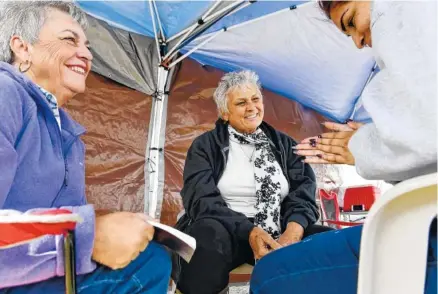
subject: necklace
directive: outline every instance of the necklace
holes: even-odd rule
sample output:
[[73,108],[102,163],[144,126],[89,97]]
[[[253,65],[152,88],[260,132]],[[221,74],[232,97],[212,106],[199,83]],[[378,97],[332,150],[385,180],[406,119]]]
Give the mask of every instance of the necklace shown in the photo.
[[255,150],[255,147],[254,147],[250,157],[248,156],[242,147],[240,143],[239,146],[244,154],[245,154],[245,158],[246,156],[251,164],[253,161],[254,154]]

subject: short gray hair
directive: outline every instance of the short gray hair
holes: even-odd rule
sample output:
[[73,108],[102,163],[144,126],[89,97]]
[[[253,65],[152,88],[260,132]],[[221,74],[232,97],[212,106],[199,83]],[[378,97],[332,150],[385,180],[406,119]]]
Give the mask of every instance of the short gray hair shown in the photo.
[[66,13],[72,16],[82,27],[85,30],[87,26],[87,21],[85,13],[72,2],[60,1],[0,1],[0,22],[1,26],[0,41],[0,61],[6,62],[12,64],[14,61],[14,57],[10,47],[10,41],[12,36],[15,35],[21,36],[27,43],[33,44],[37,41],[40,31],[48,16],[48,12],[52,9],[58,10]]
[[228,113],[227,100],[227,96],[230,90],[243,85],[248,84],[252,84],[256,85],[261,95],[261,86],[258,75],[254,71],[246,70],[241,71],[228,73],[223,76],[220,81],[213,95],[219,114]]

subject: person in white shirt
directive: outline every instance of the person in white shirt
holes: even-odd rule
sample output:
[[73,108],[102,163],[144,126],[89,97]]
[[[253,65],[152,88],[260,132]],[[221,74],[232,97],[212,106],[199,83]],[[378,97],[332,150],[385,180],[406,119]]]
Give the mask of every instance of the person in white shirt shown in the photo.
[[438,171],[437,170],[437,1],[356,1],[355,6],[348,1],[323,1],[322,5],[326,13],[343,33],[351,37],[358,48],[371,47],[380,70],[366,87],[362,95],[363,104],[372,119],[372,123],[364,124],[350,122],[346,124],[326,123],[326,127],[336,132],[322,134],[317,137],[307,138],[297,146],[297,154],[305,156],[308,163],[335,163],[355,165],[358,173],[364,178],[371,180],[384,180],[390,182],[397,182]]
[[[363,93],[363,103],[374,122],[364,125],[353,122],[345,124],[325,123],[326,127],[335,131],[305,140],[295,147],[297,155],[306,156],[305,163],[338,163],[355,164],[359,174],[368,179],[380,179],[388,181],[401,181],[424,174],[436,172],[437,166],[436,126],[437,122],[436,87],[437,45],[437,1],[379,1],[319,1],[320,5],[326,14],[342,32],[352,37],[358,48],[368,46],[372,48],[381,71],[372,80]],[[361,234],[362,226],[312,236],[306,240],[270,254],[258,262],[253,272],[250,285],[252,294],[288,293],[325,294],[357,294],[357,282]],[[437,224],[435,218],[430,228],[425,287],[425,294],[437,293]],[[407,242],[411,236],[406,236]]]

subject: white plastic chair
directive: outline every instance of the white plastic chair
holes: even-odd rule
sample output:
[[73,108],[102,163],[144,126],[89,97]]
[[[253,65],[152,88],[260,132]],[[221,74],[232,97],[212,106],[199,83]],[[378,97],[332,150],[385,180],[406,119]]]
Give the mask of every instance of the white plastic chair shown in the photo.
[[437,173],[411,179],[398,184],[377,199],[370,211],[365,222],[362,234],[359,269],[358,286],[358,294],[420,294],[424,293],[430,224],[437,215]]

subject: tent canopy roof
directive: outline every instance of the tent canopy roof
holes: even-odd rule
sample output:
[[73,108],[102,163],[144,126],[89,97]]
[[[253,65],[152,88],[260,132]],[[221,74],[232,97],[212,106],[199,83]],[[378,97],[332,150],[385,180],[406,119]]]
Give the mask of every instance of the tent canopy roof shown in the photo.
[[[225,71],[229,71],[244,68],[255,70],[260,75],[263,86],[286,97],[297,101],[337,121],[343,121],[348,118],[358,118],[365,121],[369,118],[363,107],[355,107],[376,63],[368,50],[357,50],[351,41],[330,24],[314,2],[300,1],[219,1],[146,1],[83,1],[77,1],[87,13],[106,22],[111,26],[149,38],[154,38],[161,22],[162,31],[166,40],[185,30],[197,22],[207,11],[211,15],[235,4],[232,14],[216,19],[214,23],[181,49],[182,53],[195,50],[191,57],[202,64],[208,64]],[[151,7],[156,7],[158,17],[152,18]],[[208,43],[202,44],[208,37],[214,37]]]

